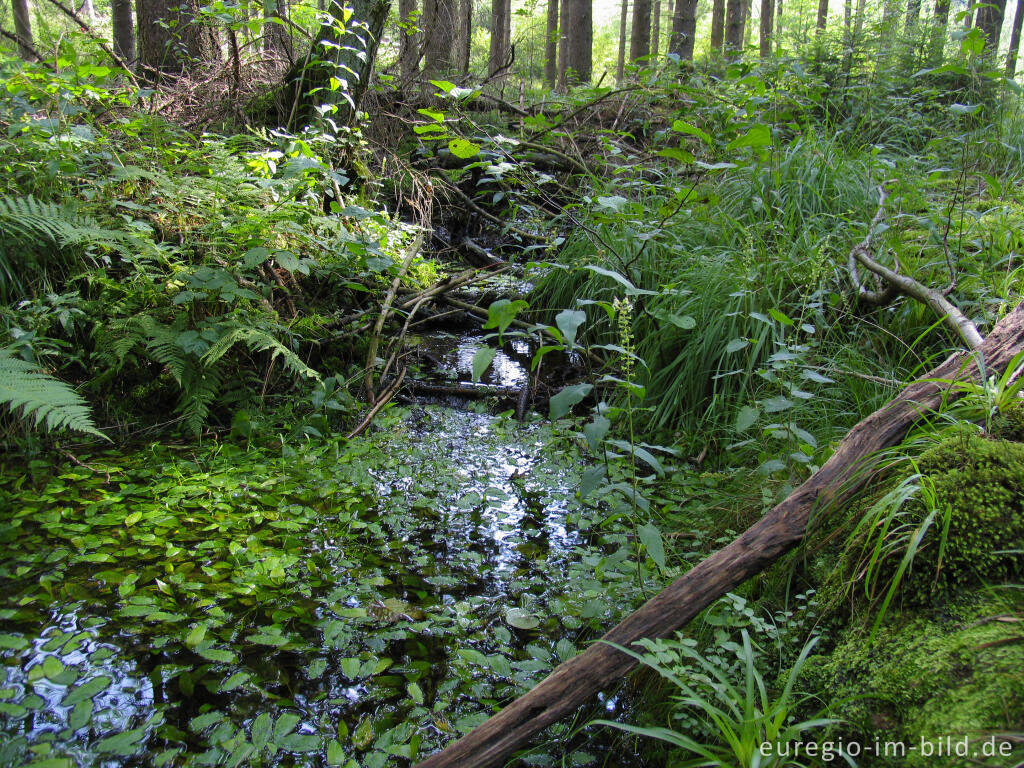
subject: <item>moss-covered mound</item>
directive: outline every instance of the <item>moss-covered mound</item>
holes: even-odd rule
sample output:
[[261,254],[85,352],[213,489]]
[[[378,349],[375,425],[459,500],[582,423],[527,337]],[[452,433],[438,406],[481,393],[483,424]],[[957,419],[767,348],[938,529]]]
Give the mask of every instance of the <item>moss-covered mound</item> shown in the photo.
[[[859,744],[864,750],[857,763],[862,766],[962,766],[975,765],[1012,766],[1024,758],[1024,746],[1011,736],[1024,730],[1024,624],[1020,623],[1024,598],[1009,590],[1010,599],[978,598],[953,607],[946,614],[910,616],[882,628],[870,644],[866,632],[848,631],[831,654],[812,657],[800,681],[806,690],[827,691],[834,695],[832,715],[846,721],[834,738]],[[939,757],[937,743],[941,739],[948,754]],[[875,750],[868,747],[887,744],[903,746]]]

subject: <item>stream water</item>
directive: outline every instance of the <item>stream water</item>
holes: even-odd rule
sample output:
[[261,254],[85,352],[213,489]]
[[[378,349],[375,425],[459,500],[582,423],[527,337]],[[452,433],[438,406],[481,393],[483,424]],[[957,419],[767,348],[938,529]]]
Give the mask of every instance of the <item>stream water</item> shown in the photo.
[[[575,491],[584,462],[565,425],[492,415],[484,405],[460,401],[457,406],[416,402],[384,412],[368,437],[351,441],[320,435],[265,445],[240,440],[198,448],[155,446],[128,454],[110,452],[54,469],[39,462],[1,475],[0,572],[0,766],[181,766],[186,765],[363,766],[408,765],[483,721],[616,621],[634,596],[637,567],[624,521],[606,521],[599,508],[580,502]],[[524,759],[527,765],[607,765],[609,744],[585,735],[569,741],[562,725]],[[461,379],[480,339],[417,340]],[[526,375],[515,349],[496,358],[489,384],[520,386]],[[638,760],[618,754],[614,765],[640,765]]]

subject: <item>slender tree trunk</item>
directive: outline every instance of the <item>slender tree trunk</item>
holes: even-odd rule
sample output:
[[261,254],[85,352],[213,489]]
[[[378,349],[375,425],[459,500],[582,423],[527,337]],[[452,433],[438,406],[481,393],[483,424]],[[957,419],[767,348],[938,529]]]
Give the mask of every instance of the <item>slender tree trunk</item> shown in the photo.
[[[324,22],[318,31],[308,64],[300,60],[294,64],[285,79],[296,120],[289,120],[289,128],[315,118],[319,113],[318,107],[330,104],[338,109],[333,118],[337,124],[350,124],[356,120],[362,99],[370,82],[378,48],[391,7],[391,0],[350,0],[344,4],[338,0],[328,0],[328,10],[335,21],[343,21],[346,31],[344,35],[338,36],[336,23]],[[330,88],[331,79],[336,77],[339,69],[348,73],[348,90]]]
[[712,53],[721,52],[723,44],[726,9],[726,0],[713,0],[712,15],[712,20],[710,44]]
[[424,0],[424,17],[426,21],[424,29],[424,74],[430,79],[437,79],[449,76],[454,70],[456,62],[456,41],[458,26],[459,11],[458,0]]
[[511,0],[492,0],[492,29],[489,70],[492,75],[508,64],[510,52],[511,34]]
[[816,22],[816,33],[818,37],[825,31],[827,24],[827,20],[829,5],[829,0],[819,0],[818,4]]
[[743,41],[743,50],[747,49],[751,44],[753,27],[752,22],[752,14],[753,0],[743,0],[744,4],[743,23],[743,31],[742,35]]
[[673,16],[672,31],[669,44],[669,52],[678,55],[681,60],[692,61],[694,52],[697,0],[676,0],[675,11]]
[[569,12],[566,20],[568,28],[568,43],[566,77],[566,85],[589,84],[592,76],[593,36],[593,17],[592,0],[569,0]]
[[292,39],[285,22],[288,18],[288,11],[286,0],[264,0],[264,44],[265,50],[285,56],[290,60],[294,59],[292,47]]
[[648,56],[650,52],[650,41],[652,0],[634,0],[630,41],[630,62],[636,62],[643,57]]
[[569,6],[570,0],[558,0],[560,3],[560,14],[558,48],[558,75],[557,88],[564,90],[567,85],[568,47]]
[[626,42],[629,8],[628,4],[629,0],[621,0],[619,24],[618,49],[617,55],[616,76],[617,82],[621,84],[624,80],[624,71],[626,52]]
[[1015,76],[1017,60],[1018,60],[1021,35],[1022,31],[1022,23],[1024,23],[1024,0],[1017,0],[1014,16],[1011,29],[1011,35],[1005,69],[1005,74],[1007,78],[1012,78]]
[[772,40],[774,13],[773,0],[761,0],[760,23],[760,55],[763,60],[767,60],[771,57],[772,49]]
[[129,65],[133,65],[135,58],[135,29],[133,17],[131,0],[111,0],[112,12],[113,48],[116,55]]
[[558,57],[559,19],[559,0],[547,0],[547,18],[545,48],[545,80],[549,88],[553,89],[556,85],[558,80]]
[[420,20],[417,16],[417,0],[399,0],[399,59],[401,76],[404,81],[412,80],[419,71],[420,47],[420,40],[421,34],[418,28]]
[[859,44],[862,34],[865,21],[866,9],[866,0],[857,0],[857,6],[855,15],[854,32],[854,43]]
[[993,55],[998,52],[1001,32],[1004,16],[1006,0],[986,0],[988,1],[977,10],[976,27],[985,33],[987,39],[986,52]]
[[97,14],[93,0],[83,0],[80,10],[80,14],[84,16],[86,21],[88,21],[90,25],[94,25],[97,20]]
[[909,38],[915,31],[920,20],[921,0],[908,0],[905,24],[905,33]]
[[196,0],[136,0],[137,44],[137,61],[142,70],[153,73],[181,74],[189,65],[212,56],[213,43],[211,35],[201,25],[193,23],[196,13]]
[[725,29],[725,48],[727,52],[738,53],[742,47],[743,9],[744,4],[743,0],[727,0],[726,8]]
[[775,27],[773,31],[775,39],[775,49],[777,53],[781,53],[782,48],[783,28],[783,10],[784,0],[776,0],[776,8]]
[[656,60],[660,52],[661,19],[662,7],[661,0],[654,0],[652,11],[651,48],[650,52],[653,59]]
[[29,10],[27,0],[12,0],[12,8],[14,19],[15,33],[19,41],[23,41],[24,45],[19,44],[19,56],[26,61],[31,61],[36,58],[32,50],[33,42]]
[[930,63],[933,67],[941,65],[943,61],[948,27],[950,8],[950,0],[936,0],[930,46]]

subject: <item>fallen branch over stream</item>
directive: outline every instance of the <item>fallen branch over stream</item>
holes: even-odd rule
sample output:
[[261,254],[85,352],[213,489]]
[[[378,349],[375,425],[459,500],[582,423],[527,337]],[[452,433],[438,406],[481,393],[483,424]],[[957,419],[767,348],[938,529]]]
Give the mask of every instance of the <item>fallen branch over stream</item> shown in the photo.
[[[684,626],[712,602],[772,564],[802,541],[811,516],[849,500],[871,479],[879,450],[898,444],[913,424],[923,415],[960,395],[952,387],[953,381],[978,380],[978,366],[976,356],[959,352],[899,393],[894,400],[852,427],[829,460],[794,492],[731,543],[698,564],[606,634],[603,640],[627,647],[641,638],[663,638]],[[543,730],[587,702],[599,691],[618,682],[636,663],[632,658],[601,641],[560,666],[533,689],[450,746],[418,764],[417,768],[485,768],[502,764],[505,759]],[[1001,373],[1024,344],[1024,304],[1020,305],[996,325],[977,351],[989,375]]]

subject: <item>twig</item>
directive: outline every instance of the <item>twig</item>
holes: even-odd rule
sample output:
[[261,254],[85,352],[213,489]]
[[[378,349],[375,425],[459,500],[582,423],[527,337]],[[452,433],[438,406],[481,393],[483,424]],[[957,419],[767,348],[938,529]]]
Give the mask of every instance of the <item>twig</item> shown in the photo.
[[45,60],[41,53],[34,47],[30,41],[23,40],[24,38],[8,32],[6,30],[0,29],[0,36],[1,36],[10,40],[33,55],[37,61],[41,62]]
[[406,369],[404,366],[401,372],[395,381],[384,391],[358,426],[346,436],[346,439],[351,439],[361,434],[369,425],[373,419],[394,396],[399,390],[406,374]]
[[449,189],[455,192],[474,211],[500,226],[504,229],[523,238],[542,243],[547,243],[547,237],[525,231],[503,221],[498,217],[485,210],[474,202],[469,196],[456,186],[448,181],[447,178],[438,174],[434,176],[440,181]]
[[105,43],[104,39],[93,30],[89,24],[82,19],[70,8],[58,0],[48,0],[83,29],[86,32],[90,35],[97,44],[111,59],[119,68],[123,69],[133,83],[138,87],[138,82],[129,65],[120,57]]
[[425,232],[421,229],[408,249],[402,264],[386,296],[372,334],[365,370],[366,374],[364,384],[370,402],[375,401],[374,386],[374,371],[376,364],[376,355],[379,344],[380,335],[403,277],[412,261],[419,251],[423,243]]

